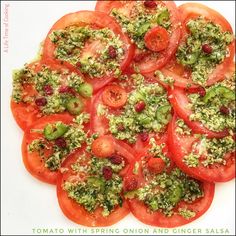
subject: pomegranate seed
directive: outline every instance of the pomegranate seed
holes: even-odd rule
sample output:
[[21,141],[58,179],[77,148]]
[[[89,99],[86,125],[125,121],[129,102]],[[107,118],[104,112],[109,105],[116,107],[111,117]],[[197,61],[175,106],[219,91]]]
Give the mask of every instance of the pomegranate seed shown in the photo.
[[35,104],[38,106],[45,106],[47,103],[47,101],[45,97],[40,97],[42,98],[36,98],[35,100]]
[[129,177],[124,180],[124,185],[125,191],[130,191],[134,190],[138,188],[138,179],[137,181],[136,177],[132,176]]
[[117,57],[117,53],[116,49],[112,46],[109,46],[108,51],[109,57],[113,59]]
[[147,141],[149,137],[148,133],[144,132],[140,134],[140,137],[142,142],[146,142]]
[[139,113],[143,111],[145,109],[146,105],[144,101],[138,101],[140,102],[136,103],[135,107],[135,111]]
[[102,170],[103,176],[106,180],[110,180],[112,177],[113,171],[112,173],[112,168],[107,166],[105,168],[104,166]]
[[45,95],[49,95],[49,96],[53,94],[53,89],[51,85],[45,85],[43,88]]
[[229,108],[225,106],[221,106],[220,108],[220,112],[225,115],[229,115],[230,111],[230,109]]
[[211,54],[213,49],[212,48],[210,45],[206,44],[202,45],[202,47],[203,52],[205,52],[207,54]]
[[122,124],[118,124],[117,129],[120,131],[124,131],[125,129],[124,125]]
[[149,0],[147,0],[144,2],[144,6],[148,8],[155,8],[157,5],[155,1]]
[[66,93],[74,95],[75,93],[75,91],[73,90],[74,89],[68,86],[61,86],[59,89],[59,93]]
[[200,88],[199,89],[198,94],[202,97],[204,97],[206,94],[206,90],[202,87]]
[[68,145],[67,144],[64,138],[60,137],[61,138],[57,138],[55,141],[56,146],[58,146],[60,148],[64,148]]
[[145,53],[139,53],[141,54],[136,54],[134,57],[134,61],[136,62],[140,62],[145,58],[147,54]]
[[113,155],[109,158],[109,159],[112,164],[118,165],[122,163],[123,159],[123,157],[121,155],[115,154]]

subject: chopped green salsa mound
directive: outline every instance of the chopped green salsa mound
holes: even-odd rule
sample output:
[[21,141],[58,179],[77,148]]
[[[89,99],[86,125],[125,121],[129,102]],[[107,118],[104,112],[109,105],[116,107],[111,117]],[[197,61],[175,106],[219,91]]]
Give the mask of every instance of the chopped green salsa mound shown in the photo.
[[[33,140],[28,146],[28,150],[30,153],[37,152],[44,162],[46,167],[52,171],[56,171],[60,168],[62,163],[67,155],[71,153],[78,148],[80,148],[87,140],[87,134],[84,130],[84,123],[87,123],[89,120],[89,114],[85,113],[81,113],[80,115],[75,118],[73,124],[67,125],[61,122],[56,122],[52,124],[47,124],[43,130],[31,130],[31,132],[38,132],[43,134],[43,137]],[[53,152],[48,156],[47,152],[52,147]],[[63,144],[58,143],[58,139],[62,139]]]
[[[131,76],[134,81],[136,88],[129,94],[127,102],[122,111],[120,115],[107,114],[109,121],[109,128],[111,133],[118,139],[123,140],[127,140],[131,143],[134,143],[136,140],[136,135],[141,132],[155,132],[157,133],[162,132],[168,123],[171,117],[171,107],[168,101],[166,91],[158,83],[148,84],[145,83],[144,78],[141,74],[135,74]],[[141,101],[145,102],[145,109],[141,112],[137,112],[135,109],[135,105]],[[103,115],[107,113],[104,107],[99,107],[98,115]],[[118,129],[121,125],[124,129],[122,130]]]
[[145,7],[142,1],[137,1],[133,8],[128,18],[120,9],[116,9],[114,8],[111,13],[111,16],[115,17],[118,22],[121,26],[123,31],[127,33],[132,40],[137,46],[140,50],[146,49],[144,39],[144,37],[147,31],[152,28],[158,25],[163,27],[168,30],[169,29],[171,25],[170,18],[170,13],[167,7],[162,6],[160,5],[155,8],[157,9],[151,10]]
[[[229,32],[223,32],[221,26],[218,25],[212,22],[207,21],[202,16],[194,20],[190,20],[187,24],[187,27],[190,33],[187,38],[185,43],[179,46],[176,56],[179,63],[190,68],[192,71],[192,79],[195,83],[200,85],[205,86],[209,76],[216,66],[222,62],[227,57],[229,52],[227,47],[233,40],[233,35]],[[203,46],[204,45],[210,46],[210,51],[204,53]]]
[[159,211],[169,217],[174,214],[178,214],[188,219],[195,216],[196,212],[190,210],[186,208],[178,208],[178,203],[182,201],[187,203],[191,203],[198,199],[203,197],[204,195],[200,182],[196,180],[189,177],[184,173],[177,168],[175,168],[169,173],[165,172],[154,176],[152,180],[147,184],[143,187],[138,189],[132,197],[137,197],[141,202],[142,200],[151,212]]
[[[69,62],[75,66],[78,66],[82,73],[88,74],[91,78],[103,76],[113,72],[115,76],[120,76],[120,65],[125,53],[124,48],[124,43],[120,40],[119,36],[116,36],[111,30],[107,28],[99,29],[94,29],[87,27],[70,26],[62,30],[57,30],[52,32],[49,37],[51,41],[55,44],[56,48],[54,52],[55,57],[60,60]],[[115,56],[110,57],[109,51],[109,47],[112,47],[115,52]]]
[[[197,148],[194,146],[200,146],[200,150],[197,153],[192,151],[191,153],[183,157],[183,162],[190,167],[197,167],[200,165],[204,165],[202,166],[208,167],[214,164],[217,164],[226,165],[226,154],[233,152],[235,148],[235,142],[233,137],[231,136],[227,136],[223,138],[217,139],[218,138],[209,139],[204,136],[201,136],[201,139],[200,144],[197,142],[193,144],[193,150]],[[200,158],[202,156],[205,158]]]
[[[198,94],[192,94],[188,95],[190,103],[190,107],[193,113],[189,117],[191,121],[199,121],[206,127],[210,130],[217,132],[222,131],[226,129],[230,130],[233,132],[235,128],[235,91],[220,84],[217,84],[207,89],[206,90],[206,94],[203,98]],[[222,112],[222,107],[227,109],[227,113]]]
[[[71,168],[76,173],[83,173],[87,176],[86,180],[83,180],[75,182],[66,181],[63,185],[63,189],[67,192],[69,197],[85,208],[87,211],[92,212],[96,210],[99,206],[103,209],[102,216],[107,216],[118,206],[122,207],[123,200],[121,196],[122,190],[122,179],[119,175],[119,171],[123,169],[124,165],[124,161],[118,165],[111,163],[109,159],[105,159],[97,158],[94,156],[90,159],[86,166],[81,163],[85,157],[82,154],[78,159],[76,163],[72,164]],[[109,167],[112,171],[112,178],[108,180],[104,178],[102,171],[104,167]]]
[[[68,107],[68,104],[70,100],[75,98],[75,94],[68,92],[60,92],[61,87],[66,87],[71,88],[80,95],[86,98],[92,95],[91,85],[85,82],[83,78],[77,74],[73,72],[72,73],[67,70],[60,71],[55,71],[44,65],[40,71],[36,73],[33,66],[32,68],[27,66],[22,69],[13,71],[13,87],[12,98],[14,102],[20,103],[20,102],[31,105],[35,106],[35,102],[37,98],[42,97],[46,100],[44,105],[38,107],[43,115],[48,115],[57,113],[61,113],[67,110],[71,113]],[[32,87],[32,91],[36,91],[30,94],[26,94],[25,89],[27,86]],[[46,87],[50,87],[50,93],[47,93]]]

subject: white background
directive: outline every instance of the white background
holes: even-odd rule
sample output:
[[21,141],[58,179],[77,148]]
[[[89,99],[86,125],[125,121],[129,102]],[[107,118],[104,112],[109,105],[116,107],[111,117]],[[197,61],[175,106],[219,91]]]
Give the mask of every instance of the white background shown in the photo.
[[[2,61],[1,88],[2,96],[1,101],[2,117],[2,147],[1,154],[2,196],[1,200],[2,210],[2,234],[5,235],[13,234],[18,235],[26,235],[34,233],[33,229],[41,229],[45,228],[52,229],[58,228],[67,233],[68,228],[74,228],[81,229],[82,227],[68,220],[62,213],[58,205],[54,186],[41,183],[29,175],[25,169],[21,157],[21,143],[23,134],[14,121],[11,114],[9,105],[11,92],[12,88],[11,83],[11,74],[13,69],[22,67],[25,62],[28,62],[35,57],[39,44],[45,37],[50,28],[55,21],[67,13],[84,9],[90,10],[94,9],[95,1],[59,1],[13,2],[2,1],[1,8],[3,18],[5,5],[9,3],[9,49],[8,53],[1,52]],[[215,197],[212,205],[206,214],[194,222],[178,229],[189,229],[191,235],[191,229],[201,229],[202,234],[206,234],[206,229],[218,229],[218,234],[220,229],[228,229],[231,235],[235,235],[235,197],[234,180],[224,184],[217,184]],[[235,30],[235,3],[232,1],[200,1],[203,3],[215,9],[225,16]],[[112,227],[120,230],[121,234],[123,228],[149,229],[151,234],[154,228],[142,224],[130,215]],[[2,35],[4,35],[5,28],[2,21]],[[179,5],[186,1],[176,2]],[[179,231],[177,234],[184,234]],[[170,229],[169,233],[174,233]],[[88,234],[92,232],[88,230]]]

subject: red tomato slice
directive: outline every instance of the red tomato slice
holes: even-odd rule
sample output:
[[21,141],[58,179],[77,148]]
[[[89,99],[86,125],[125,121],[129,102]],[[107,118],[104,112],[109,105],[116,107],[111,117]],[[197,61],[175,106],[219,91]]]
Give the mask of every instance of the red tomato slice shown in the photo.
[[194,177],[201,180],[211,182],[225,182],[230,180],[235,177],[235,152],[227,154],[227,159],[226,165],[214,164],[210,168],[202,166],[202,164],[197,167],[188,167],[183,161],[184,156],[192,151],[192,146],[194,142],[198,142],[198,138],[194,136],[183,136],[179,135],[175,132],[176,126],[176,122],[177,116],[175,115],[169,125],[168,134],[168,140],[169,148],[172,153],[171,158],[175,162],[177,166],[185,172]]
[[[16,103],[12,98],[11,100],[11,109],[14,119],[21,129],[25,131],[32,123],[41,118],[45,116],[40,110],[38,106],[36,105],[34,101],[25,103],[23,102]],[[27,67],[31,68],[36,73],[41,71],[44,66],[47,66],[50,70],[59,72],[68,71],[68,67],[63,66],[51,61],[39,61],[41,62],[36,62],[28,65]],[[23,89],[24,91],[24,96],[27,97],[36,97],[40,94],[36,91],[34,84],[26,84]],[[84,99],[80,97],[83,101],[84,104],[86,104],[84,109],[86,112],[90,112],[90,99]],[[71,73],[72,72],[78,73],[74,68],[70,67],[69,68]],[[84,76],[80,74],[78,74],[82,77]]]
[[[85,11],[78,11],[80,12],[71,13],[64,16],[57,21],[52,27],[47,36],[45,40],[43,51],[43,60],[52,60],[62,62],[54,57],[55,46],[50,40],[49,36],[54,30],[65,29],[66,27],[75,25],[78,26],[92,26],[90,27],[101,29],[106,27],[113,31],[117,35],[119,35],[120,39],[124,42],[125,46],[124,51],[125,49],[125,54],[123,59],[120,65],[120,69],[123,71],[129,64],[133,57],[134,47],[132,46],[128,37],[122,33],[122,31],[120,27],[112,18],[105,14],[101,12]],[[92,79],[88,79],[88,83],[89,82],[93,84],[94,91],[98,90],[108,83],[115,79],[112,74],[101,78]],[[89,45],[86,53],[93,53],[94,49],[96,48],[94,44],[93,46]],[[65,62],[65,66],[69,65]],[[74,67],[77,71],[79,69]]]
[[[58,121],[62,121],[63,123],[68,124],[72,122],[73,118],[73,117],[67,114],[62,114],[58,115],[53,115],[45,117],[40,119],[36,122],[31,125],[25,132],[23,139],[22,146],[22,151],[23,161],[26,168],[29,173],[33,176],[41,181],[51,184],[56,184],[57,177],[58,175],[58,171],[50,171],[47,167],[46,169],[45,164],[41,157],[35,152],[30,153],[28,150],[28,144],[29,144],[34,140],[42,137],[43,135],[35,132],[33,133],[29,130],[34,129],[42,129],[49,123],[53,123]],[[48,154],[50,154],[52,150],[48,150]]]
[[185,91],[182,89],[178,89],[177,88],[169,90],[169,100],[178,116],[185,121],[186,124],[196,133],[205,134],[210,138],[215,138],[213,137],[220,138],[226,136],[228,133],[228,131],[216,132],[210,130],[204,126],[201,122],[196,121],[192,121],[188,118],[192,113],[191,109],[188,108],[189,101]]
[[144,38],[146,47],[150,50],[155,52],[159,52],[167,48],[169,43],[169,36],[167,31],[165,28],[158,26],[154,28],[153,28],[146,33]]
[[[228,21],[220,14],[216,11],[204,5],[197,3],[187,3],[178,7],[182,19],[183,25],[183,36],[181,40],[184,41],[188,35],[186,25],[190,19],[194,19],[200,16],[204,17],[208,20],[220,25],[222,27],[223,31],[227,31],[233,33],[232,28]],[[206,85],[209,86],[214,84],[217,82],[221,81],[225,78],[225,74],[227,74],[229,70],[229,66],[233,71],[234,65],[233,61],[235,53],[235,40],[228,46],[229,52],[229,56],[227,56],[221,64],[217,65],[212,74],[210,74]],[[172,73],[176,74],[175,79],[175,86],[185,88],[190,86],[194,88],[195,87],[200,87],[192,82],[191,77],[191,72],[186,68],[178,64],[175,59],[169,64],[171,65],[167,65],[167,69],[171,72],[165,71],[167,75],[172,72]]]
[[[144,202],[140,201],[135,198],[127,200],[132,214],[139,220],[145,224],[153,226],[161,227],[170,228],[178,227],[189,223],[195,220],[201,216],[207,211],[211,204],[214,196],[214,184],[205,182],[202,182],[201,185],[204,192],[204,197],[200,198],[195,201],[191,203],[187,203],[183,201],[179,202],[176,208],[178,207],[185,208],[193,210],[197,214],[193,218],[187,219],[177,214],[175,214],[169,217],[166,216],[162,213],[160,211],[150,212]],[[131,166],[125,178],[125,182],[128,186],[128,181],[134,178],[139,183],[136,183],[133,190],[143,186],[147,183],[143,175],[141,162],[138,169],[138,174],[136,175],[133,174],[133,170],[134,166]],[[138,161],[141,157],[150,155],[147,151],[148,145],[139,154]],[[167,144],[167,135],[163,135],[157,142],[159,145],[163,143]],[[163,148],[163,153],[168,157],[172,156],[167,145]],[[171,161],[171,166],[167,169],[167,173],[174,168],[174,165]],[[152,157],[149,157],[149,161]]]
[[[73,177],[73,172],[71,169],[71,164],[77,160],[77,157],[83,153],[83,149],[81,149],[76,152],[70,155],[63,164],[62,168],[68,168],[69,170],[64,173],[59,175],[57,183],[57,194],[60,207],[65,215],[67,217],[78,224],[91,227],[97,227],[108,226],[112,225],[116,223],[125,217],[129,212],[129,208],[126,200],[124,200],[122,207],[117,207],[110,215],[106,217],[102,216],[102,210],[103,209],[99,208],[92,213],[91,214],[73,200],[68,197],[67,193],[63,190],[62,185],[67,179]],[[129,148],[122,142],[118,141],[118,142],[114,140],[115,151],[120,155],[124,157],[128,164],[120,173],[121,177],[125,174],[129,168],[129,165],[133,163],[134,159],[134,151]]]
[[[169,42],[168,47],[164,50],[158,53],[158,58],[152,56],[154,55],[150,52],[140,55],[139,50],[136,50],[135,55],[136,58],[139,58],[139,60],[135,60],[135,64],[139,69],[142,74],[153,72],[165,66],[176,51],[178,46],[181,35],[181,22],[179,14],[176,5],[173,1],[154,1],[158,4],[162,4],[166,6],[170,12],[170,19],[172,26],[172,31],[169,37]],[[116,9],[122,9],[122,13],[129,17],[131,10],[136,3],[133,1],[98,1],[95,9],[98,11],[105,12],[110,14],[111,10],[115,8]]]

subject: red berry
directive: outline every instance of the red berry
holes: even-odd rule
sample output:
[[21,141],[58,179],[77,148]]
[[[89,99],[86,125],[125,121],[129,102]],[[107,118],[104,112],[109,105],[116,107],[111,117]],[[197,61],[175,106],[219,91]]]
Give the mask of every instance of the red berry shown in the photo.
[[206,90],[202,87],[200,87],[198,91],[198,94],[202,97],[204,97],[206,94]]
[[65,148],[67,145],[66,140],[62,137],[58,138],[55,140],[56,147],[57,146],[60,148]]
[[43,88],[45,95],[49,95],[49,96],[53,94],[53,89],[51,85],[45,85]]
[[143,111],[145,109],[146,105],[144,101],[138,101],[140,102],[136,103],[135,107],[135,111],[139,113]]
[[210,45],[206,44],[202,45],[202,47],[203,52],[205,52],[207,54],[211,54],[213,49],[212,48]]
[[130,191],[134,190],[138,188],[138,181],[136,177],[134,176],[131,176],[127,177],[124,181],[124,187],[125,191]]
[[115,154],[110,157],[109,158],[109,159],[112,164],[118,165],[122,163],[123,159],[123,157],[121,155]]
[[79,61],[76,63],[76,67],[80,68],[81,67],[81,63]]
[[155,1],[149,0],[147,0],[144,2],[144,6],[148,8],[155,8],[157,5]]
[[73,90],[74,89],[68,86],[61,86],[59,89],[59,93],[66,93],[74,95],[75,93],[75,91]]
[[35,100],[35,104],[38,106],[45,106],[47,103],[47,101],[45,97],[39,97],[41,98],[36,98]]
[[146,142],[147,141],[149,137],[148,133],[144,132],[140,134],[140,138],[142,142]]
[[109,57],[113,59],[117,57],[117,53],[116,49],[112,46],[110,46],[109,45],[108,50]]
[[113,171],[112,173],[112,168],[107,166],[105,166],[105,168],[104,166],[102,170],[103,176],[106,180],[110,180],[112,177]]
[[230,109],[229,108],[225,106],[221,106],[220,108],[220,112],[225,115],[229,115],[230,111]]

